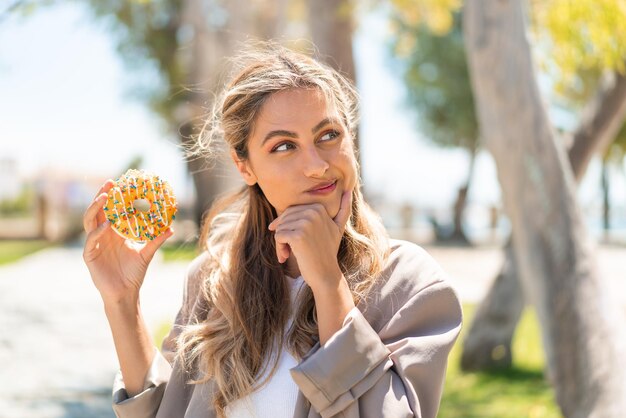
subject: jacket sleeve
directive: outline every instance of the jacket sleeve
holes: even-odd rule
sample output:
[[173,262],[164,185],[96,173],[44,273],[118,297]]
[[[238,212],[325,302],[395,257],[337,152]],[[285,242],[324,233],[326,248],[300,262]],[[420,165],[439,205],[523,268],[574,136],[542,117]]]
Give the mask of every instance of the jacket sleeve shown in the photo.
[[148,372],[144,380],[143,390],[139,393],[132,397],[129,397],[126,391],[121,373],[118,371],[114,382],[113,391],[113,410],[118,418],[153,418],[156,416],[166,385],[171,373],[171,366],[159,351],[155,347],[155,355]]
[[378,332],[373,329],[359,309],[354,308],[345,319],[344,326],[329,339],[324,346],[312,350],[299,365],[291,370],[292,377],[312,406],[322,417],[378,418],[383,417],[409,417],[432,418],[436,417],[442,393],[447,363],[447,357],[461,329],[462,313],[457,295],[445,280],[438,280],[424,287],[400,306]]
[[119,370],[114,380],[113,391],[113,410],[118,418],[155,418],[162,400],[165,389],[171,374],[176,351],[176,339],[189,319],[194,305],[201,279],[201,267],[207,255],[203,254],[192,261],[187,271],[184,285],[182,305],[168,334],[163,340],[161,350],[155,347],[155,355],[145,378],[142,392],[130,398],[126,391],[121,373]]

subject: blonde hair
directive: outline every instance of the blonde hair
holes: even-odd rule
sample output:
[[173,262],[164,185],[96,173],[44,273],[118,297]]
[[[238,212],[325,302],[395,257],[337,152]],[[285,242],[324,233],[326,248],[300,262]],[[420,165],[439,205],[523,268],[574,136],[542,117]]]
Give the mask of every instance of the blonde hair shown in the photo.
[[[181,334],[179,341],[179,355],[185,368],[196,376],[189,382],[195,384],[215,380],[216,390],[213,406],[219,416],[223,416],[227,405],[261,387],[276,370],[278,359],[274,354],[284,346],[297,358],[302,358],[318,340],[317,318],[312,290],[304,285],[293,307],[294,319],[285,336],[285,328],[292,309],[288,287],[282,265],[277,261],[274,238],[267,228],[277,214],[258,185],[244,187],[239,191],[218,200],[208,212],[203,223],[200,244],[209,255],[194,317]],[[304,54],[295,52],[274,43],[262,43],[236,57],[236,74],[218,98],[199,138],[189,154],[198,157],[212,157],[217,141],[222,141],[242,159],[248,158],[247,144],[257,115],[270,94],[291,89],[317,89],[338,112],[352,139],[356,136],[358,107],[357,93],[349,81],[337,72]],[[352,292],[356,304],[365,297],[379,275],[389,251],[386,232],[379,218],[363,200],[358,177],[353,194],[352,212],[339,247],[338,262]],[[266,379],[258,381],[266,373]]]

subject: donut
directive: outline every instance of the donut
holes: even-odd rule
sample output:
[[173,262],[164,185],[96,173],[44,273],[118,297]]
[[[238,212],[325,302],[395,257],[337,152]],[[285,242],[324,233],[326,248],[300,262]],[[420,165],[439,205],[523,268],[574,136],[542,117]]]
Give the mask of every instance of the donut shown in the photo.
[[142,170],[130,169],[117,179],[114,186],[109,190],[107,201],[103,208],[106,217],[110,222],[113,229],[124,238],[139,242],[144,242],[152,240],[168,229],[175,218],[177,207],[176,199],[169,184],[156,175]]

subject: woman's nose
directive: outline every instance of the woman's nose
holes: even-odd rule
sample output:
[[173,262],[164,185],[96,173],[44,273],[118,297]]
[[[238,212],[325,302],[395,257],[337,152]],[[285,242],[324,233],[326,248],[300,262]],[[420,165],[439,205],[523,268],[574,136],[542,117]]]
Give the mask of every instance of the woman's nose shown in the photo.
[[303,161],[304,173],[306,176],[313,177],[318,177],[324,175],[329,167],[329,165],[325,158],[322,156],[316,148],[313,147],[305,152],[305,161]]

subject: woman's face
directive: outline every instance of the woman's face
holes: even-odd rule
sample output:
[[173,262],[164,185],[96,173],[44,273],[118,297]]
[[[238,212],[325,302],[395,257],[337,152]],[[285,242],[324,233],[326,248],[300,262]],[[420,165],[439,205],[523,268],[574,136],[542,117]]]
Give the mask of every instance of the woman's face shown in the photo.
[[233,157],[241,174],[248,185],[258,184],[279,216],[289,206],[316,203],[323,204],[329,216],[334,218],[339,210],[341,197],[344,191],[352,190],[356,182],[356,165],[351,137],[335,108],[327,107],[323,94],[315,89],[293,89],[272,94],[263,105],[255,122],[254,128],[248,143],[248,160],[238,162],[233,152]]

